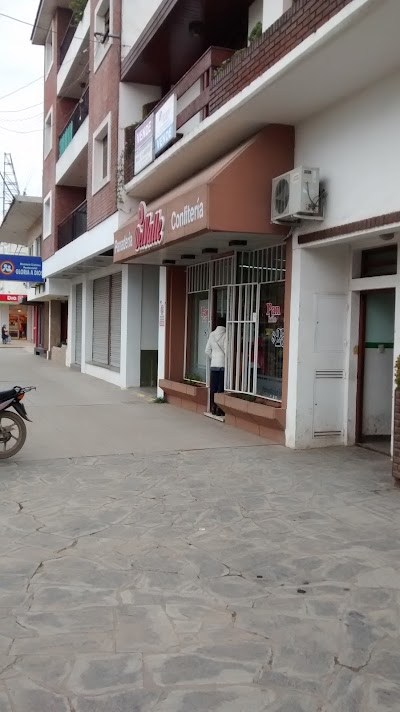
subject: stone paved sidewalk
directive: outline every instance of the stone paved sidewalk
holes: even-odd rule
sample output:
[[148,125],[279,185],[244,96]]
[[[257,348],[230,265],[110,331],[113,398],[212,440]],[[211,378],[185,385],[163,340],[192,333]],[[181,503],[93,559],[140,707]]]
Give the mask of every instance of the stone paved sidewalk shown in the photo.
[[1,464],[0,474],[0,711],[5,712],[382,712],[400,710],[400,570],[399,566],[400,492],[392,487],[389,459],[359,449],[295,452],[274,446],[267,446],[103,457]]

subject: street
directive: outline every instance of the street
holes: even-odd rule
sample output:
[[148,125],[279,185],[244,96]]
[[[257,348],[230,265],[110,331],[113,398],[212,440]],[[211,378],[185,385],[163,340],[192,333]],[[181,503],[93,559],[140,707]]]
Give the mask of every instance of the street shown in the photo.
[[400,568],[400,489],[393,488],[390,459],[365,450],[338,448],[295,452],[166,404],[153,404],[150,392],[124,391],[35,357],[23,349],[0,349],[1,390],[15,384],[39,387],[24,400],[32,422],[24,449],[12,460],[0,463],[0,712],[394,712],[400,710]]

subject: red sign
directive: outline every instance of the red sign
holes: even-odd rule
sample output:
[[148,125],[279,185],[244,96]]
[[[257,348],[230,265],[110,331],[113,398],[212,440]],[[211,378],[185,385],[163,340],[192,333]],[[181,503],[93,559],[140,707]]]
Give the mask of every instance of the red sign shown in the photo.
[[274,305],[271,303],[267,303],[266,306],[266,314],[268,318],[268,323],[276,323],[277,321],[277,317],[282,315],[281,314],[281,308],[280,306]]
[[19,303],[21,303],[24,299],[25,295],[20,295],[4,294],[0,294],[0,302]]
[[159,245],[163,242],[164,236],[165,219],[161,210],[153,212],[147,212],[147,205],[142,201],[139,206],[138,217],[138,224],[135,231],[135,247],[136,253],[150,249]]

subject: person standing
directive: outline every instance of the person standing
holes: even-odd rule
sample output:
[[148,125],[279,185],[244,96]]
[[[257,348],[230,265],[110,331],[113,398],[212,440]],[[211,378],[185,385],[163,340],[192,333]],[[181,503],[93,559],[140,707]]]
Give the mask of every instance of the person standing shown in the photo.
[[225,357],[226,349],[226,319],[220,316],[217,320],[217,325],[214,331],[211,332],[205,350],[206,355],[211,359],[210,372],[210,407],[212,415],[225,416],[224,412],[215,404],[215,394],[224,392]]
[[1,331],[3,345],[7,344],[9,339],[9,335],[8,330],[5,324],[3,324]]

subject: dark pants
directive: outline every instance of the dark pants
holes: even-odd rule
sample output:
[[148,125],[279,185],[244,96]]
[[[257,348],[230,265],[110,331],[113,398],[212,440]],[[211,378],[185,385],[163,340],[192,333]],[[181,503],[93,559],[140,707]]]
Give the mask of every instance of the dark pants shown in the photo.
[[210,375],[210,409],[212,413],[220,415],[224,415],[224,413],[219,407],[215,405],[214,397],[216,393],[224,393],[224,368],[220,368],[216,369],[211,368]]

